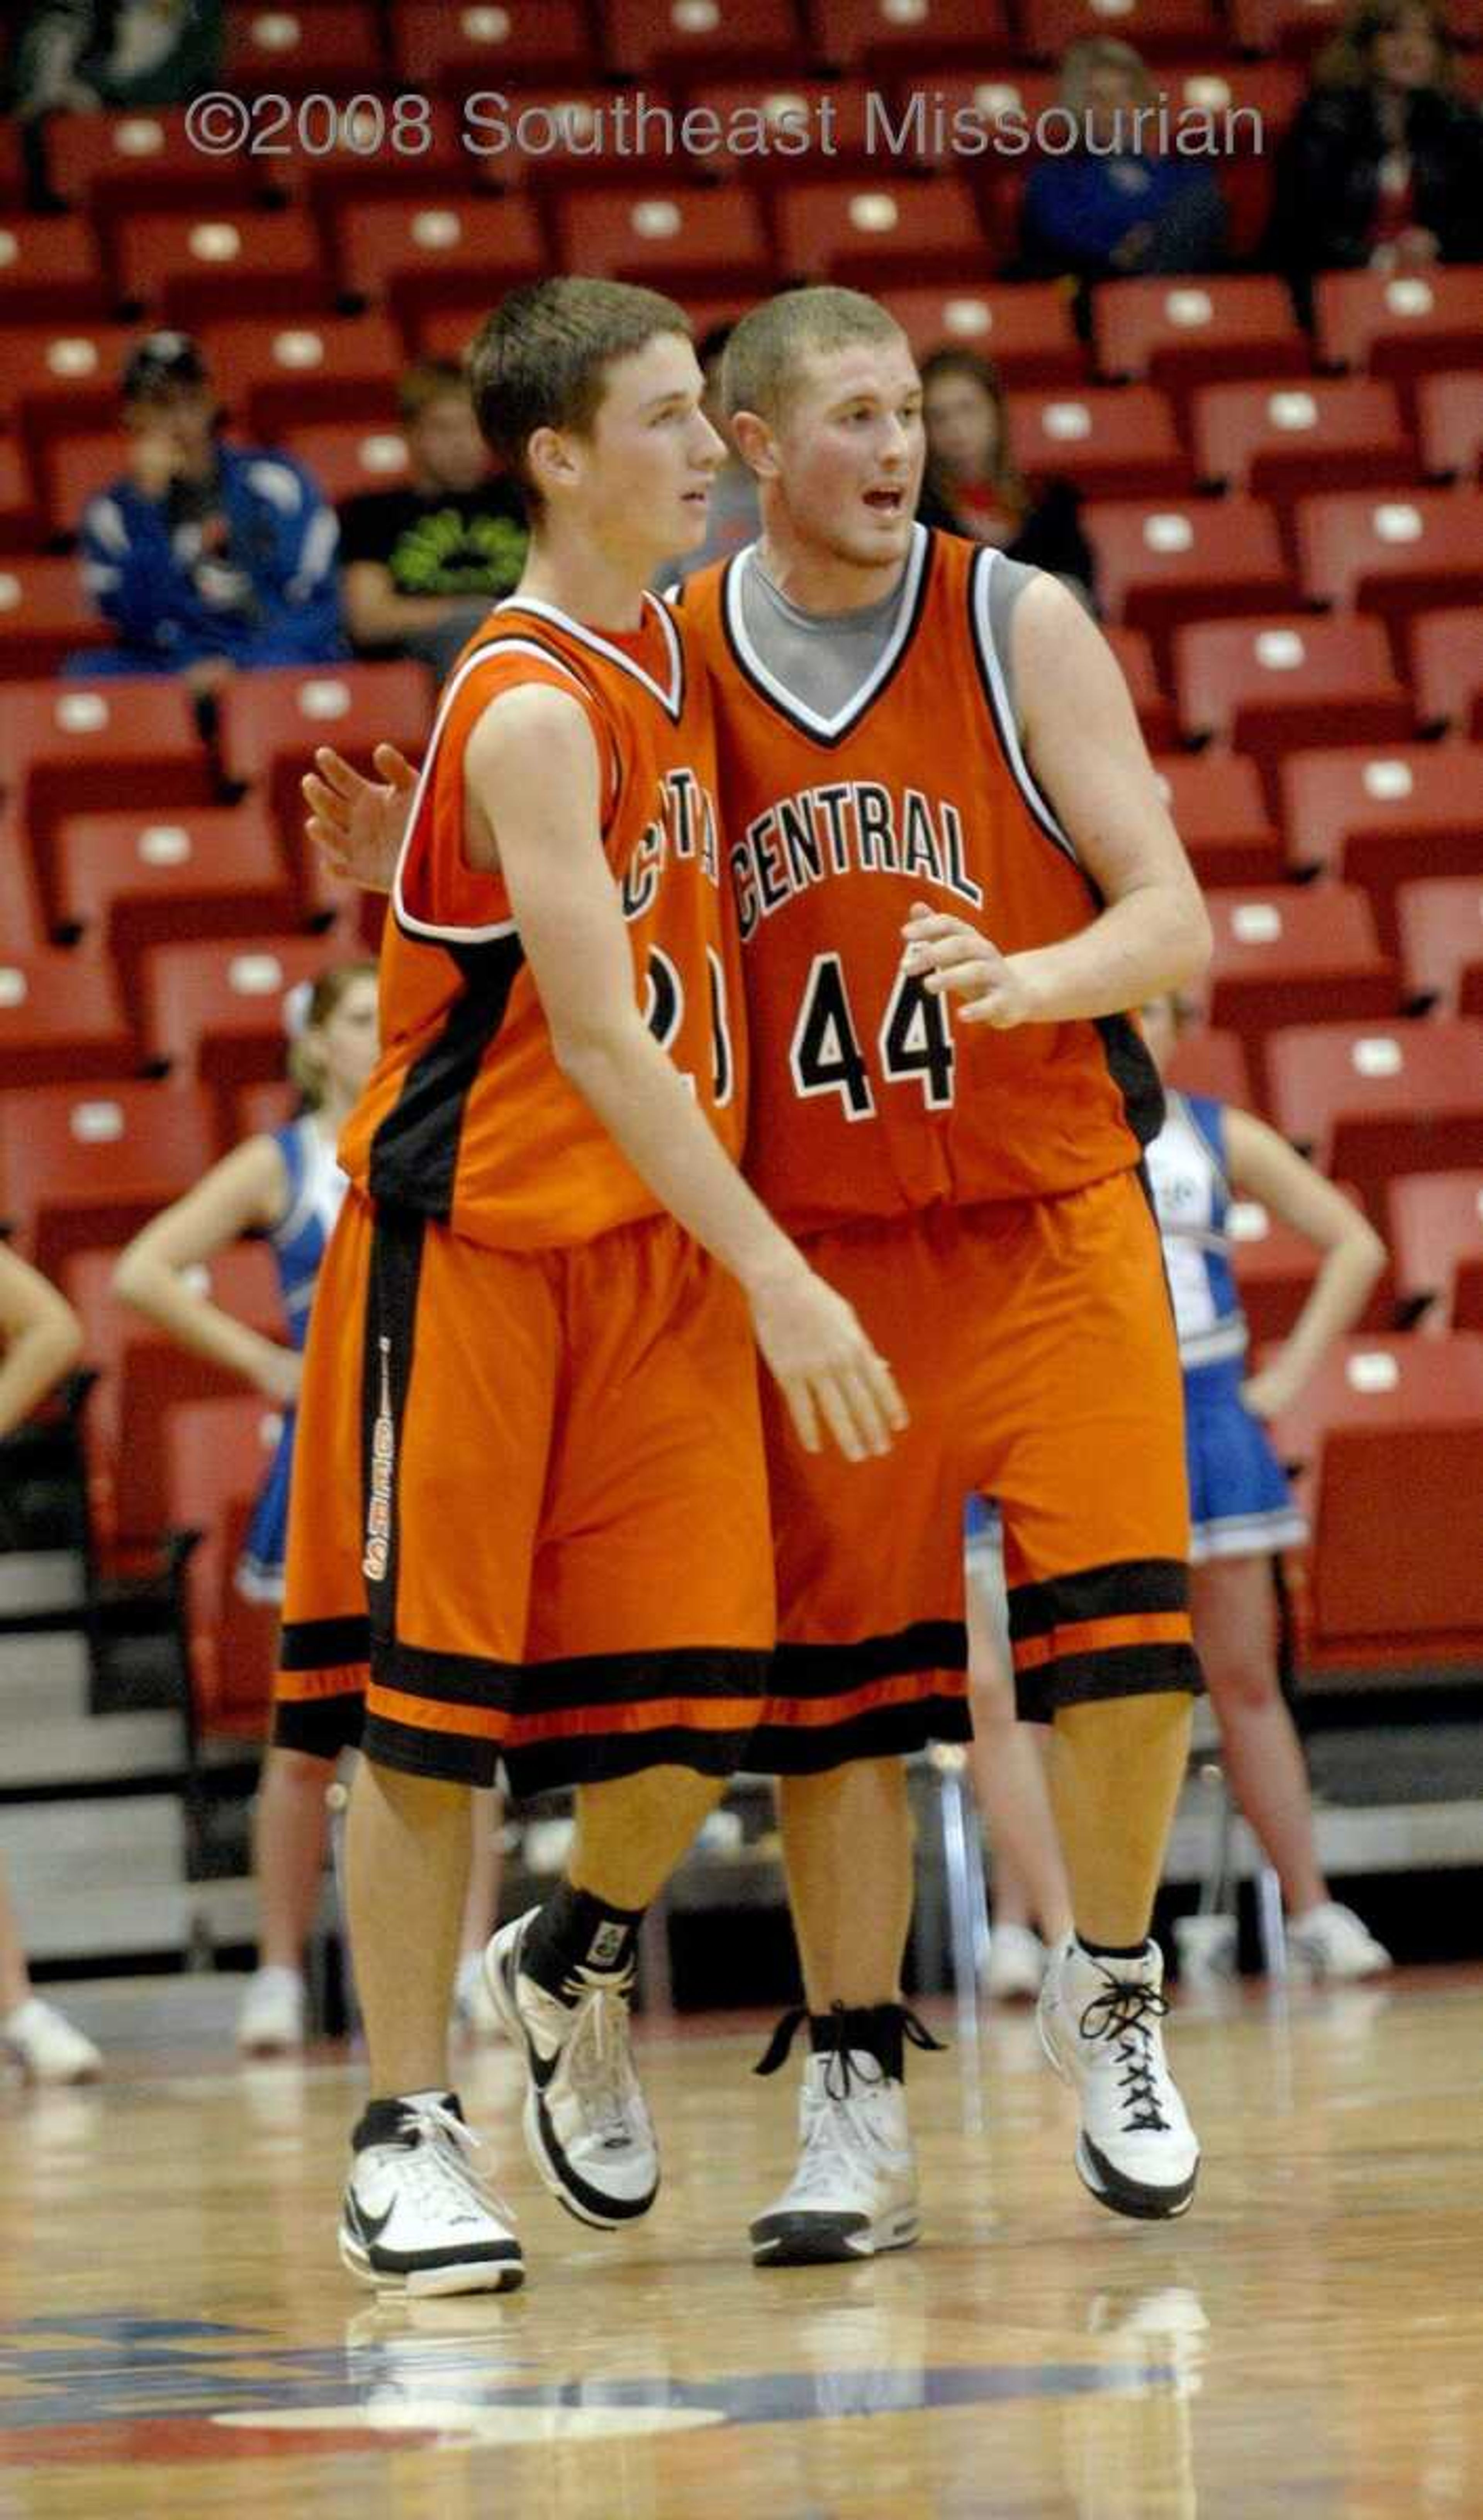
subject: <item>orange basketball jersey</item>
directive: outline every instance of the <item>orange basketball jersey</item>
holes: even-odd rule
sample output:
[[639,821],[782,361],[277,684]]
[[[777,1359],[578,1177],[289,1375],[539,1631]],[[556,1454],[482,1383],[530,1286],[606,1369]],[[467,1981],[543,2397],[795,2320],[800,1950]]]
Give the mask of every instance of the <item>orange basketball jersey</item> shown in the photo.
[[656,1037],[671,1054],[729,1151],[739,1152],[744,1114],[743,1034],[733,921],[722,892],[710,691],[694,634],[665,607],[648,597],[643,630],[628,637],[595,632],[540,602],[514,599],[497,607],[461,657],[440,701],[399,865],[382,958],[382,1058],[339,1143],[342,1166],[375,1198],[431,1215],[472,1240],[513,1249],[571,1245],[656,1211],[658,1203],[560,1070],[501,877],[470,868],[464,849],[464,754],[474,725],[497,695],[532,680],[572,693],[588,712],[600,752],[605,800],[603,840],[629,931],[637,1000]]
[[1056,1194],[1133,1166],[1162,1118],[1158,1081],[1137,1028],[1125,1016],[996,1030],[953,1025],[946,1005],[902,971],[902,925],[916,898],[978,925],[1006,954],[1047,945],[1086,926],[1101,898],[1026,767],[990,633],[989,593],[995,552],[917,528],[895,636],[868,686],[830,723],[801,707],[771,675],[747,635],[742,597],[751,552],[692,578],[682,600],[713,669],[728,857],[742,945],[752,1059],[748,1173],[765,1201],[794,1232],[928,1206]]

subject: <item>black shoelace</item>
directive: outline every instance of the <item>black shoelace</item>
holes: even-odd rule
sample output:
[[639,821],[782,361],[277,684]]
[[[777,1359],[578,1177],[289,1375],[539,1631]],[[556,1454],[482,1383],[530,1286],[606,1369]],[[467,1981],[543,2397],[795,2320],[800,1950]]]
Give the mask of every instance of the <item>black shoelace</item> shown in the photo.
[[[829,2055],[824,2084],[831,2099],[846,2099],[855,2083],[887,2079],[886,2065],[878,2060],[878,2075],[865,2077],[851,2061],[852,2051],[848,2044],[848,2009],[836,2001],[828,2017],[830,2036],[826,2048],[814,2050]],[[762,2057],[753,2070],[759,2076],[769,2076],[779,2071],[788,2056],[798,2028],[810,2019],[808,2007],[800,2004],[787,2010],[781,2018]],[[905,2005],[891,2008],[897,2013],[905,2040],[920,2049],[944,2053],[944,2043],[938,2042],[915,2012]]]
[[1104,1970],[1105,1986],[1085,2005],[1078,2027],[1086,2039],[1107,2038],[1115,2043],[1122,2069],[1118,2079],[1124,2097],[1124,2118],[1127,2131],[1168,2132],[1169,2126],[1156,2101],[1149,2025],[1165,2016],[1171,2007],[1161,1989],[1135,1981],[1122,1981]]

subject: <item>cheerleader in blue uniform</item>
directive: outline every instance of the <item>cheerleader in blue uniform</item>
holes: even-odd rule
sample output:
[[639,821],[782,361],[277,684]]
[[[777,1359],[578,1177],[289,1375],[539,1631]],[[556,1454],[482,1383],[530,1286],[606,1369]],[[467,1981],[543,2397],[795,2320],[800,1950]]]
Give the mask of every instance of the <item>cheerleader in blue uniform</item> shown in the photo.
[[[303,1100],[300,1114],[279,1130],[249,1138],[144,1231],[121,1256],[113,1291],[189,1348],[240,1376],[284,1412],[283,1431],[251,1519],[236,1581],[248,1598],[281,1599],[296,1399],[315,1282],[347,1184],[335,1155],[339,1132],[371,1074],[378,1052],[377,973],[374,964],[356,963],[326,970],[306,992],[292,992],[285,1012],[291,1035],[290,1070]],[[325,1856],[332,1759],[272,1746],[267,1753],[254,1813],[253,1866],[262,1921],[259,1966],[249,1981],[238,2025],[238,2044],[249,2054],[284,2052],[302,2045],[305,2013],[302,1949],[316,1908]],[[212,1257],[248,1233],[266,1237],[277,1264],[286,1336],[274,1341],[221,1310],[194,1281]],[[494,1796],[475,1797],[475,1843],[459,1989],[466,2008],[495,1907]]]
[[[1273,1557],[1307,1536],[1265,1426],[1293,1403],[1328,1346],[1355,1324],[1385,1263],[1384,1245],[1361,1213],[1264,1121],[1216,1101],[1169,1090],[1166,1122],[1146,1153],[1178,1328],[1184,1380],[1191,1526],[1191,1605],[1196,1642],[1222,1738],[1225,1767],[1235,1798],[1279,1875],[1289,1921],[1289,1948],[1298,1964],[1315,1977],[1359,1978],[1389,1966],[1389,1957],[1353,1912],[1332,1899],[1317,1862],[1310,1792],[1303,1755],[1280,1683]],[[1247,1330],[1233,1274],[1230,1211],[1236,1197],[1254,1201],[1312,1240],[1324,1257],[1307,1301],[1279,1352],[1254,1375],[1247,1371]],[[1186,1010],[1166,997],[1144,1010],[1145,1034],[1161,1071],[1171,1055]],[[1203,1954],[1205,1968],[1235,1969],[1234,1920],[1224,1949]]]

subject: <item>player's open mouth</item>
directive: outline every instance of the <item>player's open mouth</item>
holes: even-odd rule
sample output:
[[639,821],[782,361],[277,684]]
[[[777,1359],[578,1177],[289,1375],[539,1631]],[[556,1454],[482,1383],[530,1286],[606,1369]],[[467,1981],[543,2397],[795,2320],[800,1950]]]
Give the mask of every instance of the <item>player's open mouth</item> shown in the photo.
[[866,492],[866,504],[878,513],[891,516],[900,516],[904,507],[904,493],[898,488],[881,488]]

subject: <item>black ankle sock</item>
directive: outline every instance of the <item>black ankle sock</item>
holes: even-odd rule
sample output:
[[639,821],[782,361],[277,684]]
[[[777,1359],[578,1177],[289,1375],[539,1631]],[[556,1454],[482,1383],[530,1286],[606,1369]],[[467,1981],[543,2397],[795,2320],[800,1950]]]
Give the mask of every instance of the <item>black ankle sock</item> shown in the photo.
[[1090,1941],[1078,1932],[1074,1937],[1079,1948],[1086,1956],[1102,1959],[1130,1960],[1142,1958],[1146,1954],[1147,1947],[1146,1939],[1132,1947],[1103,1946]]
[[533,1919],[523,1938],[519,1967],[546,1991],[564,2000],[565,1981],[581,1966],[611,1974],[630,1967],[636,1955],[638,1927],[644,1912],[617,1909],[562,1879]]
[[412,2093],[381,2096],[370,2099],[351,2137],[352,2148],[357,2151],[370,2145],[394,2141],[402,2131],[405,2109],[410,2101],[433,2101],[462,2120],[463,2112],[458,2095],[450,2091],[427,2087]]
[[810,2047],[813,2054],[851,2051],[870,2053],[890,2081],[904,2080],[904,2009],[898,2004],[850,2008],[836,2003],[828,2014],[809,2014]]

